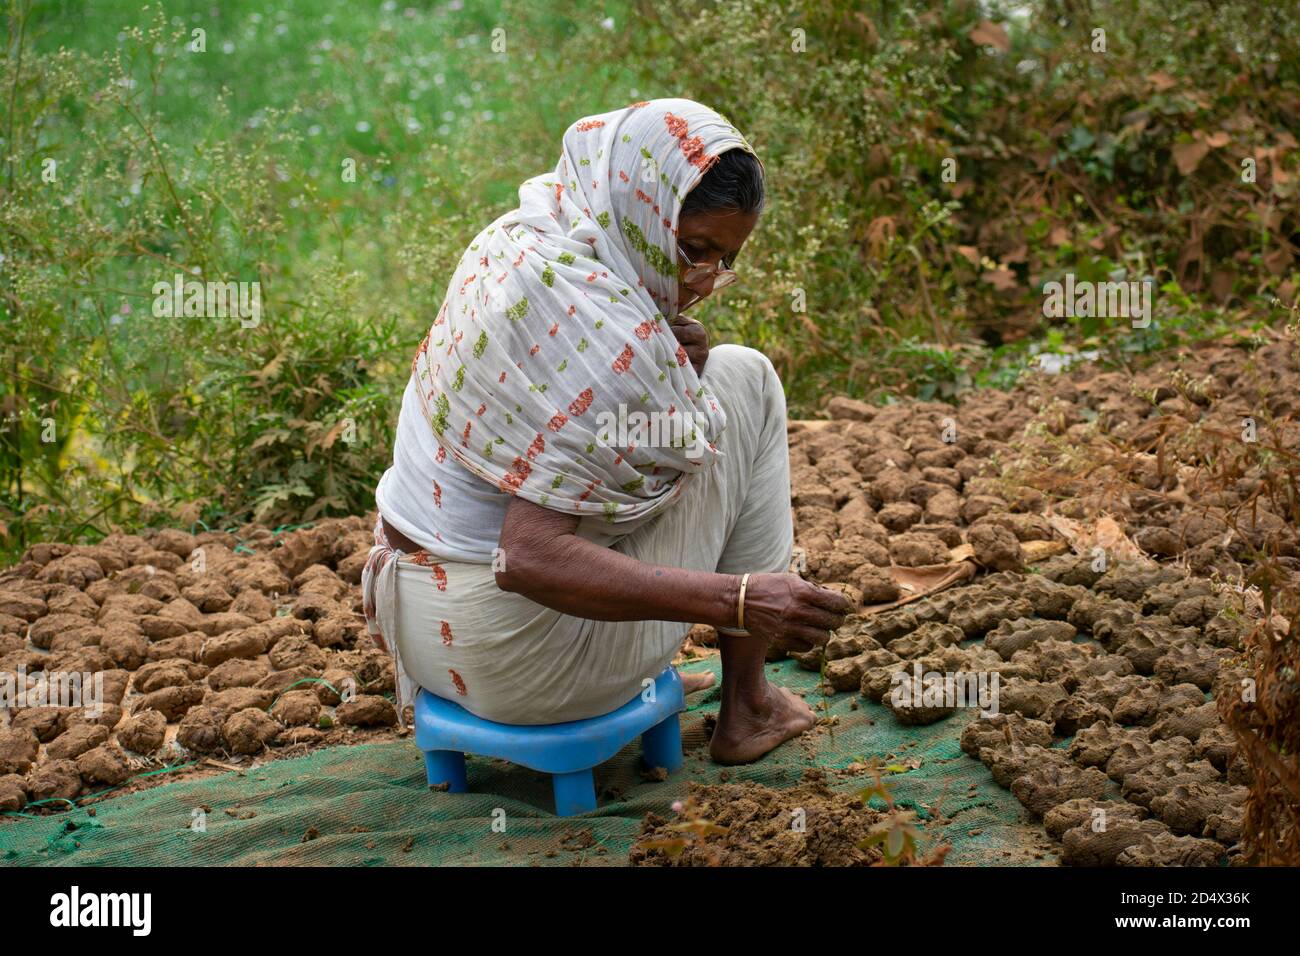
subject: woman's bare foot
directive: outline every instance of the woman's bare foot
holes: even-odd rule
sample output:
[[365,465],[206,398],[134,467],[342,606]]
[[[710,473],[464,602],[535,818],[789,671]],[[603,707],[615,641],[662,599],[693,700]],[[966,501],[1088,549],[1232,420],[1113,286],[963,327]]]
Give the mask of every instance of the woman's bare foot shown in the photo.
[[753,762],[782,743],[810,729],[815,723],[815,716],[807,703],[787,689],[774,686],[764,679],[760,693],[749,695],[727,695],[725,690],[719,718],[710,743],[710,752],[714,761],[721,764],[737,764]]
[[714,673],[708,671],[699,673],[690,673],[678,672],[682,683],[684,694],[689,695],[709,689],[715,684],[716,680]]

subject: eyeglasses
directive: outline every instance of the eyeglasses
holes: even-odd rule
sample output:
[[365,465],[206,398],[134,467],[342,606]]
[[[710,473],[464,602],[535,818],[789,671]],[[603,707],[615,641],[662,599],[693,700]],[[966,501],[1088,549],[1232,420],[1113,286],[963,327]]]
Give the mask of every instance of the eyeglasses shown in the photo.
[[682,259],[686,262],[687,266],[681,277],[683,283],[689,286],[697,284],[707,279],[712,279],[712,292],[736,282],[738,277],[735,271],[728,267],[724,259],[716,266],[708,264],[697,264],[686,254],[679,241],[678,246],[678,252]]

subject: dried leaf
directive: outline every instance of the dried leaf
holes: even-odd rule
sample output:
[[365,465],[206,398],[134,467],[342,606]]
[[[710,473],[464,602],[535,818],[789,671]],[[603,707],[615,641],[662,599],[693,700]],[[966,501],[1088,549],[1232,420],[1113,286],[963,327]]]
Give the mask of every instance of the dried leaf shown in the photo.
[[1149,561],[1145,554],[1123,531],[1115,520],[1108,516],[1102,516],[1091,525],[1057,514],[1051,514],[1046,517],[1050,525],[1067,540],[1075,552],[1082,555],[1089,555],[1097,546],[1104,550],[1109,561],[1136,561],[1145,563]]
[[284,363],[286,356],[286,352],[281,351],[256,374],[256,381],[259,385],[264,384],[277,375]]
[[797,314],[801,323],[815,339],[821,340],[821,331],[814,321],[810,318],[806,312],[802,312]]
[[1279,247],[1263,256],[1262,261],[1271,274],[1280,276],[1286,272],[1293,258],[1291,253],[1286,247]]
[[1002,52],[1009,52],[1011,44],[1007,32],[1002,26],[991,21],[985,20],[975,27],[969,34],[970,39],[978,45],[994,47]]
[[250,449],[255,449],[269,445],[288,439],[292,435],[289,431],[282,429],[270,429],[259,436],[250,444]]
[[1009,270],[1000,268],[982,273],[981,279],[1000,291],[1008,291],[1016,289],[1017,285],[1015,274]]
[[1027,541],[1021,543],[1022,558],[1026,564],[1033,564],[1047,559],[1052,556],[1065,553],[1069,548],[1063,541],[1040,541]]
[[1227,302],[1232,293],[1236,277],[1235,270],[1221,268],[1213,271],[1210,282],[1210,290],[1215,299],[1221,304]]
[[872,255],[877,256],[894,237],[897,230],[895,218],[891,216],[881,216],[872,220],[867,228],[866,239]]
[[1205,142],[1198,140],[1193,140],[1188,142],[1175,145],[1172,150],[1175,161],[1180,173],[1184,176],[1188,176],[1192,174],[1209,151],[1210,147]]
[[866,14],[859,12],[855,12],[854,16],[862,27],[866,34],[868,44],[873,46],[879,41],[879,34],[872,20]]
[[346,419],[335,424],[321,439],[319,443],[319,449],[326,450],[332,446],[348,424]]

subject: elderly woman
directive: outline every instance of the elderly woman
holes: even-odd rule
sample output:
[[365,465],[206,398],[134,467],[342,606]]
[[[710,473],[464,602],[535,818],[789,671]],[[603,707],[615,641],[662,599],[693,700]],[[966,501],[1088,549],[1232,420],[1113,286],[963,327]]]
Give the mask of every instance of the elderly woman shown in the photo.
[[[671,662],[692,622],[718,628],[722,668],[721,707],[710,754],[722,764],[752,761],[815,723],[807,703],[767,681],[763,668],[769,645],[796,650],[822,644],[850,608],[845,597],[787,572],[792,544],[784,394],[772,365],[762,353],[732,344],[710,349],[703,325],[683,316],[686,309],[737,277],[732,268],[762,209],[763,169],[746,140],[718,113],[687,100],[665,98],[586,118],[567,129],[556,169],[521,185],[518,205],[476,236],[460,261],[435,321],[417,351],[399,417],[393,460],[376,490],[379,521],[362,584],[370,633],[396,660],[399,712],[419,685],[485,719],[514,724],[559,723],[608,713],[628,701]],[[706,674],[687,682],[688,692],[713,683]]]

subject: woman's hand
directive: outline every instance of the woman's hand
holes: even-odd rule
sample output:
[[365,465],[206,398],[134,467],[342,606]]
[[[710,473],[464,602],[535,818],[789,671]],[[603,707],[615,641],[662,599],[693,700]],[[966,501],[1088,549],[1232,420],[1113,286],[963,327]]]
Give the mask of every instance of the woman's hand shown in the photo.
[[680,345],[684,348],[691,363],[698,375],[702,374],[709,352],[707,329],[699,322],[679,314],[669,325]]
[[776,646],[788,650],[803,651],[826,644],[833,630],[839,627],[847,614],[854,610],[851,601],[842,593],[812,584],[793,573],[763,573],[750,575],[744,601],[744,625],[751,636],[771,640]]
[[[649,564],[576,535],[578,519],[515,497],[508,506],[499,542],[504,561],[495,578],[499,587],[566,614],[602,621],[652,620],[707,624],[716,627],[735,626],[741,576]],[[842,593],[813,585],[792,573],[750,573],[745,595],[744,626],[751,636],[770,640],[783,649],[801,650],[824,644],[854,606]]]

